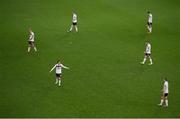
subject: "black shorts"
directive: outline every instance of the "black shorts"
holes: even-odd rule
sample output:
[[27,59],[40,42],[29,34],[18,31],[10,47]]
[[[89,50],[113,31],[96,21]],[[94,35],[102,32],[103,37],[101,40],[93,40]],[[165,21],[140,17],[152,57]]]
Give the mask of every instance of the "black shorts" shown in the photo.
[[152,23],[151,22],[147,22],[148,27],[149,26],[152,26]]
[[34,42],[32,41],[28,41],[28,44],[32,46],[34,45]]
[[57,74],[56,72],[56,77],[59,78],[61,77],[61,74]]
[[77,22],[74,22],[71,24],[76,25],[77,25]]
[[145,56],[149,56],[148,57],[152,55],[149,53],[145,53]]
[[167,97],[168,95],[168,93],[164,93],[164,97]]

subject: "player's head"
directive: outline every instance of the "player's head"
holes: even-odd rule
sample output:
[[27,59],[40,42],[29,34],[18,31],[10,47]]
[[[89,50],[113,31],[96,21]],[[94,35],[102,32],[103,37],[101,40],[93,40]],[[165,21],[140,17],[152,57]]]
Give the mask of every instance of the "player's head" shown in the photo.
[[29,29],[29,32],[32,32],[31,26]]
[[150,14],[152,12],[149,11],[146,13]]
[[167,81],[167,79],[168,78],[164,77],[164,81]]
[[57,62],[57,64],[60,64],[61,63],[59,59]]
[[74,12],[73,10],[72,14],[76,14],[75,10]]
[[150,43],[149,41],[146,41],[146,45]]

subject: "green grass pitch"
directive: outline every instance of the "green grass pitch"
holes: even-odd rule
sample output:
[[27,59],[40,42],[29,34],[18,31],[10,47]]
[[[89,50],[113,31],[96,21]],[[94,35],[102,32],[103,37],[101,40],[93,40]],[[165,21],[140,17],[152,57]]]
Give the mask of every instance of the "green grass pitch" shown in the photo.
[[[0,0],[0,63],[0,117],[180,117],[180,62],[179,46],[180,42],[180,4],[179,0]],[[55,80],[55,74],[48,72],[59,58],[65,66],[69,66],[71,70],[63,70],[63,84],[60,88],[54,84]],[[160,91],[163,83],[162,79],[165,75],[168,78],[170,91],[169,100],[169,108],[158,107],[157,105],[160,101]],[[146,40],[150,40],[152,45],[152,54],[154,62],[153,66],[143,65],[139,65],[143,58]],[[30,26],[34,32],[36,44],[39,51],[36,53],[32,52],[28,55],[27,51],[28,29]],[[71,14],[74,9],[77,13],[78,17],[79,33],[66,33],[71,24]],[[149,10],[153,13],[153,34],[148,36],[146,32],[147,11]]]

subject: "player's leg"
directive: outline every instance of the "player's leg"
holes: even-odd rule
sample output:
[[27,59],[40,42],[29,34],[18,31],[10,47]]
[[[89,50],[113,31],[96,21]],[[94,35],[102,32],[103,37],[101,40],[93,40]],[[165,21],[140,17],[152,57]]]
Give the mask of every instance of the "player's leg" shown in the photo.
[[31,42],[29,40],[28,45],[28,52],[30,52],[32,45],[31,47]]
[[55,84],[58,84],[58,74],[56,74],[56,79]]
[[71,32],[73,30],[73,26],[72,24],[68,32]]
[[152,33],[152,23],[147,22],[149,23],[147,25],[148,33]]
[[152,65],[153,63],[151,56],[149,54],[149,59],[150,61],[149,65]]
[[152,25],[150,25],[149,29],[149,33],[152,33]]
[[146,53],[143,60],[141,63],[141,64],[145,64],[147,58]]
[[152,33],[152,23],[149,23],[149,33]]
[[76,32],[78,32],[78,30],[77,23],[72,24],[74,25]]
[[149,24],[148,27],[148,32],[149,34],[152,33],[152,24]]
[[34,43],[32,45],[35,51],[36,53],[37,51],[37,49]]
[[165,107],[168,107],[168,100],[166,96],[165,101]]
[[149,34],[149,27],[150,23],[148,21],[146,27],[147,25],[147,31]]
[[57,83],[60,87],[61,83],[61,74],[56,74],[57,78],[56,79],[56,85]]
[[148,33],[150,33],[150,25],[148,25]]
[[56,80],[55,84],[58,84],[58,77],[56,73]]
[[161,103],[157,105],[162,106],[164,101],[164,97],[162,95],[160,102]]
[[164,98],[165,103],[165,107],[168,107],[168,95],[166,94]]
[[150,33],[152,33],[152,22],[150,25],[149,31],[150,29]]
[[58,80],[59,86],[61,86],[61,77],[59,77]]
[[76,32],[78,32],[78,28],[76,24],[75,28]]
[[37,48],[35,46],[34,48],[35,52],[37,52]]
[[28,46],[28,52],[30,52],[31,48],[32,47]]
[[56,76],[56,80],[55,84],[58,84],[58,78]]
[[37,52],[37,49],[35,45],[34,48],[35,52]]
[[147,30],[149,33],[149,25],[147,25]]

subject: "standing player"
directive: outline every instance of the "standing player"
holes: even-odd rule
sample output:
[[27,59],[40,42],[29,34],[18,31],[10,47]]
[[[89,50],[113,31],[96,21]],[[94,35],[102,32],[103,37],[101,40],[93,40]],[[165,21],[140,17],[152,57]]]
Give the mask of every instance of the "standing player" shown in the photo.
[[28,48],[28,52],[30,52],[31,48],[34,48],[35,52],[37,52],[37,48],[35,47],[34,40],[35,35],[34,34],[31,29],[30,27],[29,30],[30,35],[28,41],[28,45],[29,43]]
[[62,68],[69,69],[69,68],[65,66],[64,66],[58,59],[57,64],[53,65],[55,66],[49,71],[52,72],[56,67],[56,80],[55,84],[59,84],[57,85],[61,86],[61,78],[62,72]]
[[148,20],[147,25],[148,33],[152,33],[152,23],[153,17],[150,11],[146,12],[148,13]]
[[165,102],[164,107],[168,107],[168,95],[169,91],[168,86],[168,82],[166,78],[164,78],[164,82],[163,89],[162,88],[163,95],[162,95],[160,104],[157,105],[162,106],[163,104],[163,102],[164,104]]
[[153,64],[151,56],[151,45],[147,40],[146,45],[146,51],[144,52],[145,54],[143,62],[141,62],[141,64],[145,64],[145,63],[148,57],[150,61],[149,65],[152,65]]
[[67,32],[71,32],[73,29],[74,27],[75,29],[75,31],[78,32],[77,23],[77,14],[74,12],[73,11],[72,18],[72,24],[69,31]]

